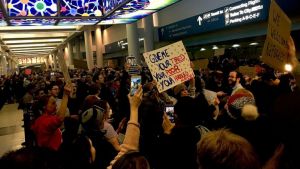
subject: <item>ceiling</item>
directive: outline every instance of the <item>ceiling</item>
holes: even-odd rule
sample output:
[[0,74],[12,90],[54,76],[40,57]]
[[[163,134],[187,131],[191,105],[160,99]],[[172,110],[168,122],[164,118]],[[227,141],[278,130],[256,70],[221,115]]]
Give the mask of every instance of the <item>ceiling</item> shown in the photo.
[[17,57],[26,57],[45,56],[49,54],[61,44],[67,42],[70,38],[84,30],[84,26],[91,25],[101,25],[124,24],[135,22],[140,19],[158,11],[181,0],[0,0],[0,41],[2,48],[6,51],[10,51],[10,55]]

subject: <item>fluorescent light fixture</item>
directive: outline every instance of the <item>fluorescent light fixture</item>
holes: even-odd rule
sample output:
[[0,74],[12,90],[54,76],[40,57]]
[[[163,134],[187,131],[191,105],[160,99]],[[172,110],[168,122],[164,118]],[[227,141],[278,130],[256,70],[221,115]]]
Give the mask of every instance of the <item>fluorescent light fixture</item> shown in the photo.
[[201,48],[200,51],[205,51],[206,49],[205,48]]
[[48,47],[52,46],[56,46],[60,44],[59,43],[55,44],[49,43],[51,44],[44,43],[40,43],[42,44],[30,44],[16,45],[6,45],[10,48],[14,48],[27,47],[45,47],[50,46]]
[[215,44],[212,49],[214,50],[219,49]]
[[254,42],[249,44],[251,46],[259,45],[258,44],[260,43]]
[[292,65],[290,64],[285,64],[285,69],[287,72],[291,72],[292,70]]
[[239,44],[235,44],[231,46],[234,48],[240,47],[240,45]]
[[11,33],[1,33],[1,36],[2,40],[15,39],[24,39],[41,38],[65,38],[69,36],[69,33],[65,33],[50,32],[46,33],[22,33],[24,34],[18,33],[19,34]]
[[9,31],[16,30],[20,31],[29,30],[41,30],[41,29],[46,31],[49,30],[66,30],[75,29],[78,27],[74,26],[18,26],[16,27],[6,26],[4,27],[0,27],[0,31]]
[[19,51],[21,52],[16,52],[13,54],[47,54],[50,52],[23,52]]
[[57,48],[55,47],[34,47],[36,48],[29,47],[26,47],[22,48],[10,48],[11,51],[17,51],[32,50],[43,50],[41,49],[47,50],[51,50]]
[[6,44],[12,44],[27,43],[32,43],[45,42],[43,43],[52,42],[58,42],[58,43],[63,41],[65,39],[34,39],[30,40],[7,40],[3,42]]

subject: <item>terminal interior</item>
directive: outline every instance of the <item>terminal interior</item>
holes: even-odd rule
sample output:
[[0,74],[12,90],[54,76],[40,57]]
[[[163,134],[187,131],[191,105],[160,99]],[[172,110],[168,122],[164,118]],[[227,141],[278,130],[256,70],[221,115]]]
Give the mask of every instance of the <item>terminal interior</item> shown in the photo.
[[[87,96],[93,95],[110,106],[106,121],[114,132],[106,132],[119,139],[112,144],[116,152],[122,151],[122,144],[132,117],[130,109],[131,103],[126,96],[131,90],[132,77],[139,74],[144,93],[137,123],[141,131],[140,146],[137,150],[147,162],[149,168],[165,169],[170,168],[198,168],[197,160],[202,160],[198,155],[196,161],[187,164],[193,157],[188,150],[177,145],[193,144],[195,152],[201,154],[198,143],[190,143],[196,136],[186,129],[193,121],[183,125],[184,122],[174,122],[174,116],[169,118],[171,129],[167,133],[164,112],[168,106],[175,108],[182,91],[187,91],[190,97],[194,91],[193,99],[197,101],[202,95],[206,105],[214,108],[207,121],[203,120],[199,124],[214,134],[229,134],[222,128],[229,128],[234,136],[243,137],[252,144],[257,154],[257,161],[242,163],[253,169],[272,166],[289,168],[286,163],[296,168],[300,166],[293,163],[297,158],[294,151],[300,150],[299,146],[290,148],[288,144],[295,145],[297,133],[291,134],[299,129],[300,116],[292,113],[299,111],[299,106],[295,100],[299,95],[297,83],[296,67],[287,59],[286,65],[292,66],[291,70],[279,70],[261,61],[270,26],[269,15],[271,2],[275,1],[290,20],[289,30],[290,36],[293,40],[295,49],[294,55],[299,64],[300,54],[300,2],[296,0],[0,0],[0,157],[11,151],[40,146],[32,130],[33,120],[29,116],[33,103],[43,100],[37,93],[41,91],[50,96],[53,88],[49,88],[57,85],[59,93],[55,97],[57,105],[61,105],[65,93],[77,87],[76,96],[69,94],[68,105],[64,119],[76,119],[82,126],[83,114],[90,110],[81,107]],[[151,82],[155,78],[143,54],[172,44],[181,40],[195,75],[194,81],[188,80],[159,94],[156,87],[157,83]],[[243,119],[243,124],[239,121],[242,115],[237,118],[229,112],[228,104],[235,101],[233,96],[237,86],[229,84],[243,78],[240,86],[250,93],[236,96],[253,99],[257,116],[254,122]],[[279,129],[277,125],[276,131],[285,133],[277,137],[271,134],[275,129],[271,128],[274,118],[283,120],[281,125],[287,125]],[[199,104],[190,104],[187,98],[185,102],[186,112],[203,111]],[[178,133],[186,132],[182,137],[192,138],[188,141],[183,138],[170,143],[178,125]],[[146,97],[156,91],[154,107],[148,105]],[[22,107],[24,96],[29,93],[31,107]],[[105,163],[106,166],[96,167],[98,158],[96,154],[96,160],[86,165],[92,168],[106,168],[110,163]],[[74,87],[65,89],[63,85],[71,81]],[[167,143],[167,153],[157,143]],[[0,168],[10,168],[5,162],[0,161]],[[56,129],[64,132],[66,122]],[[155,152],[157,147],[163,150],[155,158]],[[214,167],[226,168],[223,162]],[[160,117],[151,115],[152,112],[161,113]],[[231,75],[232,71],[236,73],[233,81]],[[203,165],[202,169],[214,169]],[[158,111],[161,101],[164,106]],[[165,163],[160,161],[167,156]],[[263,138],[262,144],[257,142]],[[156,125],[163,122],[164,126]],[[177,147],[172,150],[170,145]],[[285,112],[276,116],[280,111]],[[242,107],[238,112],[242,114]],[[85,161],[80,157],[78,161]],[[180,116],[175,113],[176,119]],[[180,131],[182,124],[184,130]],[[227,156],[222,158],[227,161]],[[129,98],[137,96],[133,94]],[[151,132],[148,136],[145,132]],[[281,144],[277,143],[284,140]]]

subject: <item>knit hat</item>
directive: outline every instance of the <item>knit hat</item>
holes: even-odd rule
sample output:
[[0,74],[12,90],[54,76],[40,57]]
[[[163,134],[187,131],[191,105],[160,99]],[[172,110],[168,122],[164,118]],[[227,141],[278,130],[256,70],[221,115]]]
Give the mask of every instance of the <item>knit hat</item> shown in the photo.
[[104,109],[98,106],[93,106],[93,107],[88,109],[81,114],[80,116],[81,120],[81,124],[84,129],[87,130],[98,130],[99,128],[99,127],[103,121],[104,115]]
[[183,90],[187,88],[183,83],[181,84],[180,84],[176,86],[173,88],[174,96],[178,96],[182,90]]
[[255,105],[255,100],[253,96],[249,94],[242,93],[238,93],[231,96],[229,98],[227,102],[228,108],[228,115],[234,119],[244,118],[246,120],[255,120],[258,116],[257,108]]

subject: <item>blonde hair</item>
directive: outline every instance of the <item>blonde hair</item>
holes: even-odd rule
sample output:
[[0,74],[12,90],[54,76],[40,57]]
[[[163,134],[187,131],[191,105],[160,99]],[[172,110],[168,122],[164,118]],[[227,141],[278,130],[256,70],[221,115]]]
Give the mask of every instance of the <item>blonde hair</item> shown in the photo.
[[240,136],[233,133],[226,129],[219,129],[221,130],[212,131],[204,135],[201,140],[198,144],[197,152],[198,156],[198,161],[201,169],[260,169],[260,165],[257,156],[252,147],[250,143],[244,138]]

